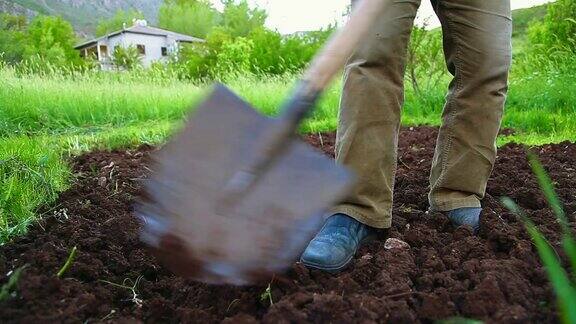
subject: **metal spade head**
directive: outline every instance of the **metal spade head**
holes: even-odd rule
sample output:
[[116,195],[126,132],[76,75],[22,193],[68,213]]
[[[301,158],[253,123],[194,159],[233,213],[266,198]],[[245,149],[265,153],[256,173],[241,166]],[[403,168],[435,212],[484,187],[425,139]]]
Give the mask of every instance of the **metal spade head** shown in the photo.
[[290,139],[282,152],[264,172],[260,180],[231,207],[222,207],[222,192],[229,179],[241,169],[259,149],[269,130],[277,126],[278,120],[261,115],[225,87],[218,84],[207,99],[197,109],[182,131],[153,156],[152,175],[145,185],[146,198],[139,202],[135,212],[144,220],[142,239],[156,251],[156,255],[170,268],[178,274],[209,283],[247,284],[284,270],[292,264],[322,223],[324,212],[348,191],[352,178],[348,171],[296,138]]

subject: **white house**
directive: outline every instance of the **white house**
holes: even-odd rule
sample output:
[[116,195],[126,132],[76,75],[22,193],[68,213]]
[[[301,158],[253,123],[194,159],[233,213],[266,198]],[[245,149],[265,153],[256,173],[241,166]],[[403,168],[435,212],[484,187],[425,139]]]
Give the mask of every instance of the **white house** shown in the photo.
[[135,20],[133,26],[109,34],[83,43],[76,46],[75,49],[79,50],[82,57],[94,56],[100,63],[103,70],[110,70],[114,68],[111,57],[113,55],[115,47],[119,46],[126,47],[132,46],[136,47],[141,55],[141,61],[144,67],[148,67],[154,62],[165,62],[173,54],[177,54],[181,42],[182,43],[204,42],[204,40],[190,36],[173,32],[166,30],[149,26],[145,20]]

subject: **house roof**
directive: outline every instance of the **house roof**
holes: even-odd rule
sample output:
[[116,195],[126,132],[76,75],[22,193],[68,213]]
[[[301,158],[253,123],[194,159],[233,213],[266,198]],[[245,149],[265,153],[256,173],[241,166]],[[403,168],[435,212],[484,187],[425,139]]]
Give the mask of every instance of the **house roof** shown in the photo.
[[75,46],[75,49],[81,49],[97,43],[99,41],[111,37],[125,33],[132,33],[149,35],[170,37],[174,39],[179,42],[185,42],[189,43],[196,42],[204,42],[204,40],[199,38],[194,37],[154,27],[137,25],[136,25],[113,32],[98,38],[93,39],[82,43]]

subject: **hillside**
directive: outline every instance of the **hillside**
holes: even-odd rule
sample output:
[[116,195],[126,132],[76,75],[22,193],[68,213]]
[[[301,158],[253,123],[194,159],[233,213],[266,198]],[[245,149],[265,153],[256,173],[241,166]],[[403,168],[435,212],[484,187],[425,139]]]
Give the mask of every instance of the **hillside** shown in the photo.
[[513,55],[517,55],[524,52],[528,42],[527,37],[527,30],[530,23],[534,21],[543,19],[546,14],[548,4],[543,4],[545,5],[541,5],[529,8],[517,9],[512,12],[513,26],[512,41],[513,51]]
[[120,9],[136,9],[142,12],[149,21],[155,22],[158,10],[163,0],[0,0],[0,12],[7,12],[17,14],[23,14],[29,17],[39,14],[52,15],[57,15],[61,16],[72,23],[77,31],[82,34],[89,35],[93,33],[96,24],[99,19],[113,16],[116,11]]
[[520,36],[524,36],[526,32],[528,26],[532,21],[541,19],[545,16],[548,4],[545,4],[537,6],[528,8],[517,9],[512,12],[513,24],[513,37]]

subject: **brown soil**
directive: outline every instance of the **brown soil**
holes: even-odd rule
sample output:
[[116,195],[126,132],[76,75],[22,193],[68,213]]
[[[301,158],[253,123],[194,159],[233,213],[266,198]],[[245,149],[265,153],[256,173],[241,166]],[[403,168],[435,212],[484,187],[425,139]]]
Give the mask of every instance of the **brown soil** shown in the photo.
[[[147,155],[154,149],[147,146],[135,151],[93,152],[71,161],[78,180],[46,213],[50,215],[32,228],[28,235],[0,248],[0,284],[6,282],[6,272],[27,264],[14,297],[0,304],[0,322],[86,322],[90,321],[213,322],[224,320],[231,322],[426,322],[456,316],[486,320],[490,322],[556,322],[553,293],[531,242],[518,219],[499,205],[497,197],[508,194],[522,206],[555,245],[559,239],[559,228],[547,206],[526,161],[524,146],[508,145],[500,150],[497,164],[488,187],[480,234],[477,238],[466,228],[455,228],[439,214],[427,214],[427,179],[437,131],[432,128],[405,128],[401,135],[393,226],[386,235],[408,242],[409,249],[384,250],[384,236],[361,249],[352,267],[337,276],[310,270],[296,263],[286,276],[276,276],[271,284],[273,304],[259,298],[266,287],[210,286],[175,277],[157,263],[138,240],[138,223],[131,213],[133,200],[139,191],[138,180],[145,177]],[[576,144],[563,143],[534,148],[553,178],[573,227],[576,210]],[[331,154],[334,147],[334,134],[308,135],[307,140]],[[78,257],[61,280],[55,276],[73,246],[78,246]],[[131,290],[110,283],[132,286],[138,280],[136,291],[138,300],[134,299]]]

